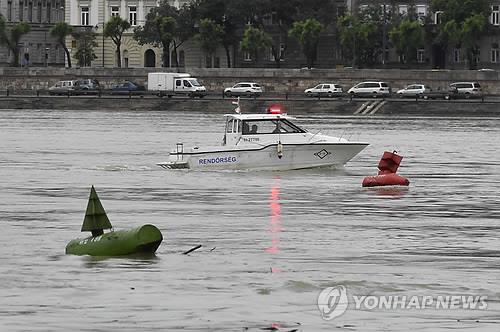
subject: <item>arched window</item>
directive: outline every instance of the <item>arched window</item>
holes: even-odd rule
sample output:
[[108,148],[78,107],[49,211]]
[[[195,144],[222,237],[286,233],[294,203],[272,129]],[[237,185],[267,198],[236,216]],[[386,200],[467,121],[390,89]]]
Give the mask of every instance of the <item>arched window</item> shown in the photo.
[[154,51],[150,49],[149,49],[145,51],[144,56],[144,67],[155,67],[156,65],[156,55]]

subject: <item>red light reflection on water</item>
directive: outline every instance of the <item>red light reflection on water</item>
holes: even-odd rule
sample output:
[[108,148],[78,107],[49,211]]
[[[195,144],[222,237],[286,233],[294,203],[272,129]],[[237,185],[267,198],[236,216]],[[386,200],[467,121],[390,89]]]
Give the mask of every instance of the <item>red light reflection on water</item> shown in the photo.
[[279,246],[280,242],[280,232],[283,230],[281,222],[281,218],[280,193],[280,187],[279,178],[276,178],[272,187],[270,196],[269,200],[270,214],[270,223],[268,232],[271,234],[271,247],[266,248],[266,252],[271,253],[278,253],[280,250]]

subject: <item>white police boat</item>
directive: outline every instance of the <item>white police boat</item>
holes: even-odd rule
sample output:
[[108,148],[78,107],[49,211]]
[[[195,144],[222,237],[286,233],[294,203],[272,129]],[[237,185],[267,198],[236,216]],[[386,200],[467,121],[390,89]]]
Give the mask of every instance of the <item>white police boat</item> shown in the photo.
[[282,112],[279,107],[271,106],[265,114],[241,114],[239,102],[232,102],[237,105],[234,114],[225,114],[225,132],[221,146],[198,146],[186,148],[183,143],[178,143],[175,149],[170,152],[170,161],[158,163],[162,168],[173,169],[185,168],[200,170],[215,170],[222,169],[245,170],[285,170],[335,166],[343,166],[370,144],[363,142],[351,142],[344,138],[329,136],[319,133],[313,134],[293,123],[294,118]]

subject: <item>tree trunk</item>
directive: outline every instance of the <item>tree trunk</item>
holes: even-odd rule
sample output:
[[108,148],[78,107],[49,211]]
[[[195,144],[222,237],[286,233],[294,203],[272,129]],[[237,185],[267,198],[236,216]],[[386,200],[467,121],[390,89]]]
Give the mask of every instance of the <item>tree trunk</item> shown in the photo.
[[162,50],[163,49],[162,59],[163,67],[168,67],[170,66],[169,61],[170,63],[169,50],[169,44],[163,44]]
[[276,63],[276,68],[280,68],[281,63],[281,59],[278,53],[279,53],[277,49],[276,49],[274,45],[272,45],[272,52],[274,59],[275,65]]
[[61,44],[64,49],[68,63],[68,68],[71,68],[72,67],[71,62],[71,57],[69,51],[67,47],[63,42],[62,44]]
[[117,58],[117,64],[118,68],[121,68],[121,43],[119,42],[117,43],[116,44],[116,48],[117,48],[116,52]]
[[13,56],[11,64],[14,67],[18,67],[19,65],[19,50],[17,46],[16,46],[11,49],[12,53],[13,51]]
[[225,53],[226,53],[227,67],[230,68],[231,68],[231,59],[230,50],[228,45],[224,45]]
[[179,67],[178,61],[177,50],[177,49],[180,45],[178,46],[175,40],[174,39],[173,46],[173,50],[172,54],[173,58],[173,66],[177,68],[178,67]]

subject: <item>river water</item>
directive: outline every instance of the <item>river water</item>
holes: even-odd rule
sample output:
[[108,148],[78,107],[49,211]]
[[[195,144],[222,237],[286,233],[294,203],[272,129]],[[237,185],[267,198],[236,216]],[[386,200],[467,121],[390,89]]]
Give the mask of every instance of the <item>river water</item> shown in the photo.
[[[214,114],[132,111],[64,111],[0,110],[0,223],[0,331],[147,331],[152,330],[261,331],[265,329],[312,331],[346,330],[367,331],[436,331],[453,330],[498,331],[500,327],[500,288],[498,280],[500,265],[500,156],[498,152],[500,118],[422,118],[340,117],[327,114],[306,115],[302,121],[306,129],[368,141],[372,144],[344,168],[275,172],[222,172],[168,171],[154,165],[167,159],[167,152],[179,141],[196,144],[221,141],[222,114]],[[91,184],[95,186],[114,228],[121,229],[149,223],[159,226],[165,238],[155,257],[99,258],[67,256],[63,251],[68,240],[85,235],[80,232]],[[351,296],[387,296],[486,296],[487,310],[419,308],[356,308]],[[378,160],[384,150],[398,150],[405,157],[399,172],[411,180],[409,189],[361,189],[363,176],[375,174]],[[345,314],[332,320],[323,320],[316,302],[322,289],[341,285],[348,290],[350,304]],[[187,256],[181,253],[199,244],[203,247]]]

